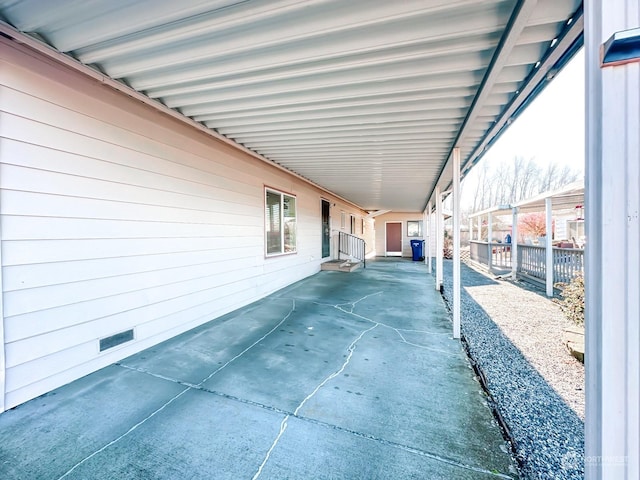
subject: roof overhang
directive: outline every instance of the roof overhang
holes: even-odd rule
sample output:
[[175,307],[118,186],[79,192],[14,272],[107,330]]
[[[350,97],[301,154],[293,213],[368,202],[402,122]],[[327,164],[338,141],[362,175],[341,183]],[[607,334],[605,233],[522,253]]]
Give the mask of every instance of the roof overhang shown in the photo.
[[377,0],[272,0],[266,1],[214,0],[143,0],[122,4],[106,0],[79,3],[73,0],[40,3],[36,8],[31,0],[0,1],[0,27],[5,37],[32,47],[84,73],[102,76],[118,88],[239,148],[310,181],[367,210],[422,211],[438,186],[448,191],[452,178],[449,160],[453,147],[460,147],[463,173],[471,168],[507,126],[528,104],[582,44],[583,24],[581,0],[420,0],[400,2]]

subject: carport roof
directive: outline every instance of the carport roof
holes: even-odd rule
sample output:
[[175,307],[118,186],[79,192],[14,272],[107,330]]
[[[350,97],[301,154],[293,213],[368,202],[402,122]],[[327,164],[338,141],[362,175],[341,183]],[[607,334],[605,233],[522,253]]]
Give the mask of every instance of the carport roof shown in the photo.
[[513,208],[518,208],[518,213],[528,213],[541,212],[545,211],[547,198],[551,198],[552,207],[553,211],[574,210],[577,206],[584,207],[585,192],[584,181],[580,180],[566,185],[558,189],[541,193],[533,197],[526,199],[507,205],[500,205],[470,214],[469,218],[481,217],[490,213],[495,214],[506,214],[511,212]]
[[255,153],[266,161],[272,161],[368,210],[422,211],[438,184],[444,191],[451,183],[449,160],[454,146],[460,146],[463,171],[469,171],[499,134],[582,44],[583,24],[581,0],[408,0],[396,3],[386,0],[200,0],[76,1],[0,0],[1,32],[12,38],[25,38],[20,31],[53,47],[50,54],[67,56],[96,69]]
[[553,191],[541,193],[539,195],[513,204],[513,207],[517,207],[519,212],[527,213],[536,212],[541,212],[545,210],[546,199],[551,197],[552,209],[557,211],[562,210],[574,210],[579,206],[583,207],[585,198],[585,190],[583,181],[577,181]]

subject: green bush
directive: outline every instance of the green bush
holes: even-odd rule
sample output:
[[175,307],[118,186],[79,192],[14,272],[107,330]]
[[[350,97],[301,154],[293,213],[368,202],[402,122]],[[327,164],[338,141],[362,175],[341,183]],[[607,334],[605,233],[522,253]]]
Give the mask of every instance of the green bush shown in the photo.
[[575,276],[570,283],[565,286],[562,292],[563,301],[560,304],[561,309],[568,319],[577,325],[584,326],[584,304],[585,294],[584,277],[582,273]]

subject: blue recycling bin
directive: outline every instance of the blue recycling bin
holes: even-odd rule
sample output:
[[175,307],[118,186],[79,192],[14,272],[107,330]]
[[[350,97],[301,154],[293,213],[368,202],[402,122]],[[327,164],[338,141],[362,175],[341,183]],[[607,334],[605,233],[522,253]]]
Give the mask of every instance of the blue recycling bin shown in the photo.
[[424,240],[411,240],[412,253],[412,257],[413,261],[420,261],[424,259],[423,250]]

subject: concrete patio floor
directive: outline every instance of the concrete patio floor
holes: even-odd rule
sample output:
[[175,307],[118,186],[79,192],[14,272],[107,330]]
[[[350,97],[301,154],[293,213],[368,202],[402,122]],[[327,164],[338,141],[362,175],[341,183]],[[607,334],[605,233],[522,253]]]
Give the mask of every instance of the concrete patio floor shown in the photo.
[[355,273],[323,272],[290,286],[269,297],[131,357],[0,415],[0,478],[5,479],[381,479],[461,479],[516,478],[514,464],[459,341],[451,339],[451,323],[441,297],[423,265],[405,260],[377,260]]

